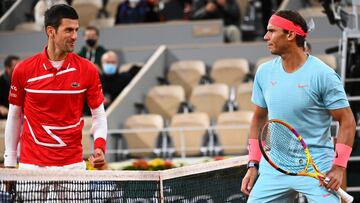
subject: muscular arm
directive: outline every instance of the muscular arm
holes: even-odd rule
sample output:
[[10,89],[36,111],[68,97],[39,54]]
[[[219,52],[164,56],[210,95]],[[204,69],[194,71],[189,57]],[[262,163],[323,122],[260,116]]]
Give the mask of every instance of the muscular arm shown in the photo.
[[20,137],[21,128],[22,114],[22,108],[19,106],[15,106],[17,105],[10,104],[9,107],[9,111],[5,128],[5,145],[4,162],[4,166],[7,167],[15,167],[17,163],[17,148]]
[[334,120],[338,121],[340,126],[339,131],[337,137],[337,143],[341,143],[349,146],[352,147],[353,145],[355,135],[356,125],[354,117],[350,107],[339,109],[334,110],[330,110],[330,112]]
[[[267,116],[268,112],[267,109],[262,108],[258,106],[257,105],[253,116],[253,118],[250,127],[250,132],[249,139],[258,139],[259,130],[264,124],[267,120]],[[258,175],[258,170],[254,167],[248,169],[246,174],[242,181],[241,190],[245,195],[249,195],[252,188]],[[253,161],[258,162],[258,160],[252,160],[252,159],[249,161]]]
[[252,119],[252,121],[250,127],[250,132],[249,139],[258,139],[259,130],[260,130],[263,125],[264,125],[267,120],[267,116],[268,112],[267,109],[262,108],[258,106],[257,105]]
[[[343,144],[349,147],[349,150],[352,145],[353,145],[356,127],[356,125],[354,117],[350,108],[351,107],[345,107],[347,108],[343,108],[334,110],[330,110],[331,116],[332,114],[333,119],[339,122],[340,127],[337,138],[337,144]],[[342,166],[335,164],[334,163],[331,169],[327,174],[328,179],[329,177],[329,182],[324,186],[328,189],[334,190],[338,190],[342,183],[344,173],[345,173],[346,169]],[[344,157],[342,158],[346,160],[349,157]]]

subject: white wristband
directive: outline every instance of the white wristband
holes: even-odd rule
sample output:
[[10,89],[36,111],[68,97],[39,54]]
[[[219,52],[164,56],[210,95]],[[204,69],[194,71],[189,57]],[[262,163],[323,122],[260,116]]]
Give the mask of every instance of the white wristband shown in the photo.
[[12,167],[16,167],[17,161],[17,151],[7,151],[6,153],[5,151],[4,158],[4,166]]

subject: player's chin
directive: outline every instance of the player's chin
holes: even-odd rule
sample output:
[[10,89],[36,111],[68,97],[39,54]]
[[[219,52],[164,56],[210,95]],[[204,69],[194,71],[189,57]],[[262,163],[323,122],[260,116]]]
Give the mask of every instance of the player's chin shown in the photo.
[[74,51],[74,47],[67,47],[66,51],[69,52],[73,52]]
[[66,46],[66,51],[69,52],[73,52],[75,48],[75,44],[71,43]]

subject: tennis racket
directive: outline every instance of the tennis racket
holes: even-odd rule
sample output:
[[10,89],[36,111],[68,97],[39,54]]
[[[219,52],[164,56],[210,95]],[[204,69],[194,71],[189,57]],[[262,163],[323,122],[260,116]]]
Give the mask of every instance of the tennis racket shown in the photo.
[[[300,134],[290,125],[280,120],[269,120],[263,127],[259,135],[259,141],[260,149],[262,154],[269,164],[277,170],[285,174],[295,176],[307,176],[315,178],[328,183],[329,179],[322,173],[319,170],[312,159],[308,148]],[[340,188],[336,191],[344,201],[350,203],[353,201],[353,197]],[[314,172],[308,170],[312,167]]]

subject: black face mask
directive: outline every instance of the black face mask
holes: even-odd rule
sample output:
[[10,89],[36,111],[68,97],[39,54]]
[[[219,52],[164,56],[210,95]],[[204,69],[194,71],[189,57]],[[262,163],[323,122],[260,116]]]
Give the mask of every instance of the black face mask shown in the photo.
[[87,38],[86,43],[89,47],[94,47],[97,42],[97,40],[93,39],[88,39]]

